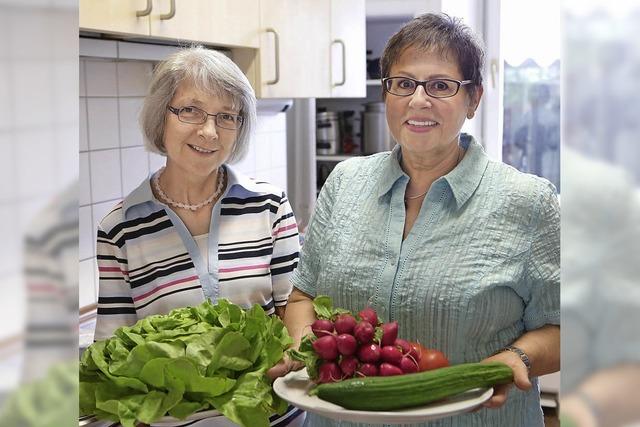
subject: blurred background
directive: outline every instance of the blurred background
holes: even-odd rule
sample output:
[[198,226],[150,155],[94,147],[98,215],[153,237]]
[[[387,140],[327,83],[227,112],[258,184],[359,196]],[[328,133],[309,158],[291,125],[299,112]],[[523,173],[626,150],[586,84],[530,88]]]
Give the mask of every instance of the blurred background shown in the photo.
[[[470,1],[367,0],[362,15],[361,87],[344,95],[261,93],[259,140],[272,151],[254,153],[240,166],[246,172],[275,182],[287,189],[298,215],[303,221],[312,208],[317,190],[337,160],[389,147],[380,124],[379,95],[375,63],[385,40],[403,23],[420,13],[439,10],[461,17],[484,37],[488,52],[484,101],[478,115],[463,129],[477,137],[491,155],[521,170],[547,177],[560,192],[562,211],[562,376],[547,383],[550,426],[559,418],[565,426],[622,426],[640,423],[640,406],[635,393],[640,385],[640,191],[640,145],[637,137],[640,124],[640,1]],[[161,160],[145,154],[135,124],[124,124],[118,114],[138,107],[152,63],[174,47],[168,44],[153,47],[154,55],[137,46],[135,55],[121,59],[123,48],[113,57],[92,32],[79,34],[79,2],[70,0],[0,0],[0,258],[0,426],[74,426],[77,418],[77,367],[80,306],[90,309],[95,302],[93,238],[98,214],[121,198],[127,188],[160,166]],[[123,94],[123,84],[139,74],[134,92]],[[127,161],[141,162],[143,169],[126,167]],[[108,179],[114,169],[118,180]],[[303,147],[301,136],[311,142]],[[321,137],[327,145],[315,145]]]

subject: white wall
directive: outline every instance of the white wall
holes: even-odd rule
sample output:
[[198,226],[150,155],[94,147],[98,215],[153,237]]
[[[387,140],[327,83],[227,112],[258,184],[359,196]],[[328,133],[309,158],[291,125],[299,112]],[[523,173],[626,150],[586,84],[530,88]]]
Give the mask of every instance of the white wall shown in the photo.
[[[81,57],[80,64],[80,91],[79,95],[80,139],[79,145],[80,183],[79,193],[80,237],[79,255],[80,261],[80,287],[79,291],[80,307],[95,302],[97,298],[97,270],[95,262],[95,240],[97,224],[108,211],[152,173],[164,165],[165,157],[146,152],[137,121],[154,63],[150,61],[130,61]],[[236,165],[241,172],[258,179],[270,182],[286,190],[287,186],[286,142],[286,114],[259,114],[257,132],[245,159]]]

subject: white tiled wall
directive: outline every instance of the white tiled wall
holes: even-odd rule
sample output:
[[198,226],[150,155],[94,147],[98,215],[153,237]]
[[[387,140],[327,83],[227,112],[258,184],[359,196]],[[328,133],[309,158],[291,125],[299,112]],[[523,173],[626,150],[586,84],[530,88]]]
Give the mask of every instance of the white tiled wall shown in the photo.
[[[97,301],[97,273],[95,259],[95,240],[97,224],[107,212],[152,172],[164,165],[165,157],[146,152],[138,123],[138,117],[154,64],[146,61],[124,61],[83,57],[80,61],[80,115],[79,161],[80,165],[80,307]],[[270,182],[286,190],[287,181],[286,164],[286,114],[259,114],[256,134],[245,159],[235,165],[240,171],[254,178]]]

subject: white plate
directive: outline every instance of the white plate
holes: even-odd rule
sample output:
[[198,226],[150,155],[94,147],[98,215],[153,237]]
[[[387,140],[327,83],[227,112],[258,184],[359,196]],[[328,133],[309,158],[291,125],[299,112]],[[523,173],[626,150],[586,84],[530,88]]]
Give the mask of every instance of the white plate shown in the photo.
[[170,416],[163,417],[151,424],[153,426],[166,427],[183,426],[186,422],[200,420],[207,418],[220,417],[224,416],[218,411],[216,410],[208,410],[194,413],[190,415],[183,420]]
[[[208,418],[220,417],[224,416],[219,411],[215,410],[208,410],[206,411],[197,412],[190,415],[183,420],[170,416],[165,416],[151,424],[151,426],[168,427],[183,426],[186,422],[200,420]],[[98,421],[95,417],[91,416],[80,417],[79,427],[93,425],[93,423]],[[103,422],[99,425],[112,425],[113,421],[107,423]]]
[[474,389],[446,400],[415,408],[392,411],[367,411],[349,410],[337,405],[321,399],[316,396],[309,396],[307,392],[315,386],[309,378],[305,369],[299,371],[291,372],[285,376],[277,379],[273,385],[273,389],[279,396],[293,405],[302,409],[336,420],[366,423],[415,423],[442,418],[466,412],[476,408],[489,399],[493,394],[493,388],[485,389]]

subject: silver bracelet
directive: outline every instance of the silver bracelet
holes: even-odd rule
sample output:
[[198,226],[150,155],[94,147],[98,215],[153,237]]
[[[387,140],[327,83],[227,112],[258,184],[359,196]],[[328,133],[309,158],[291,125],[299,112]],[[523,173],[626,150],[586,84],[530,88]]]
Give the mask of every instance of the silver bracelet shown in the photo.
[[494,355],[505,351],[510,351],[516,353],[527,368],[527,372],[530,373],[531,367],[531,363],[529,358],[525,352],[521,349],[512,345],[510,345],[501,349],[494,353]]

